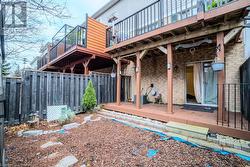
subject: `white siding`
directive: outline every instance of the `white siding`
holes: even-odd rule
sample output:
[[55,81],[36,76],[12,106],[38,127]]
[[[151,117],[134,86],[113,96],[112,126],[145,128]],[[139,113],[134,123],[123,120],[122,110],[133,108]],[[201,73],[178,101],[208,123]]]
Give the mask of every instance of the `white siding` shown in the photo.
[[[246,58],[250,57],[250,28],[246,28],[245,31],[244,39],[245,49],[245,56]],[[250,21],[247,22],[250,23]]]
[[118,22],[140,10],[158,0],[122,0],[115,5],[100,16],[96,19],[99,21],[107,25],[108,25],[108,20],[113,16],[115,16],[119,19],[115,22]]

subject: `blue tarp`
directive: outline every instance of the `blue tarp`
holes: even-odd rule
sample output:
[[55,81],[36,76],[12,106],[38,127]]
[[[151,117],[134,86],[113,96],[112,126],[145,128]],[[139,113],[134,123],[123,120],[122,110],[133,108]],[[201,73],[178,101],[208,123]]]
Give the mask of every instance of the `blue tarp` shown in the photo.
[[147,157],[151,158],[155,156],[159,151],[160,150],[150,149],[147,151]]
[[[149,129],[150,128],[142,128],[144,129],[134,126],[132,126],[129,124],[124,123],[115,119],[111,119],[114,121],[125,125],[128,126],[141,129],[147,131],[152,132],[157,135],[161,137],[160,140],[165,141],[173,139],[173,140],[184,143],[192,147],[201,147],[200,145],[195,144],[181,138],[177,137],[171,137],[167,136],[167,134],[157,131]],[[203,147],[201,148],[205,148],[212,151],[216,152],[220,154],[225,155],[233,154],[243,159],[243,160],[250,161],[250,157],[241,154],[237,154],[221,150],[209,148]],[[156,155],[158,152],[158,150],[149,149],[147,155],[147,156],[151,158]],[[152,157],[150,157],[151,155]]]

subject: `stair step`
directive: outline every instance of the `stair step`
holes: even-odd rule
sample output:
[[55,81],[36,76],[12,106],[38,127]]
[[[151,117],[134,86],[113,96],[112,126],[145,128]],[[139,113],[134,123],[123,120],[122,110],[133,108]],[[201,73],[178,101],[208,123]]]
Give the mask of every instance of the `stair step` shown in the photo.
[[168,132],[169,131],[179,134],[183,135],[200,139],[207,140],[207,136],[208,134],[209,128],[207,128],[196,126],[180,123],[174,122],[169,122],[166,124],[166,128]]

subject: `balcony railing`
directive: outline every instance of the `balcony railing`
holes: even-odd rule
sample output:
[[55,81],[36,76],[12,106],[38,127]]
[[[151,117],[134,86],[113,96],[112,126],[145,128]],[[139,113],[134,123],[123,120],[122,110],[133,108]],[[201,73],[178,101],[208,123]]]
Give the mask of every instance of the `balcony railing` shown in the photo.
[[107,30],[107,47],[109,47],[116,43],[119,43],[143,34],[172,23],[197,15],[198,12],[203,11],[205,12],[221,6],[225,5],[234,0],[159,0],[132,15],[119,22],[115,24],[114,28],[112,27]]
[[64,37],[74,29],[75,28],[69,25],[66,24],[53,36],[52,41],[52,46],[55,46],[58,42],[59,41],[64,38]]
[[48,54],[45,54],[44,56],[39,59],[38,58],[37,65],[37,69],[39,69],[48,63]]
[[50,51],[50,61],[51,61],[58,57],[72,48],[72,47],[77,45],[82,47],[86,47],[86,30],[85,28],[80,26],[76,26],[73,30],[70,31],[67,35],[54,45]]

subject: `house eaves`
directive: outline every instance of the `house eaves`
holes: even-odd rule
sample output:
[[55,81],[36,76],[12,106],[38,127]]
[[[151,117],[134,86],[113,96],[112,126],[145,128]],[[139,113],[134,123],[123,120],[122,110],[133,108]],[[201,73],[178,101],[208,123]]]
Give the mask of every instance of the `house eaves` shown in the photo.
[[92,18],[96,19],[108,10],[118,3],[120,0],[112,0],[110,1],[96,12],[92,15]]

